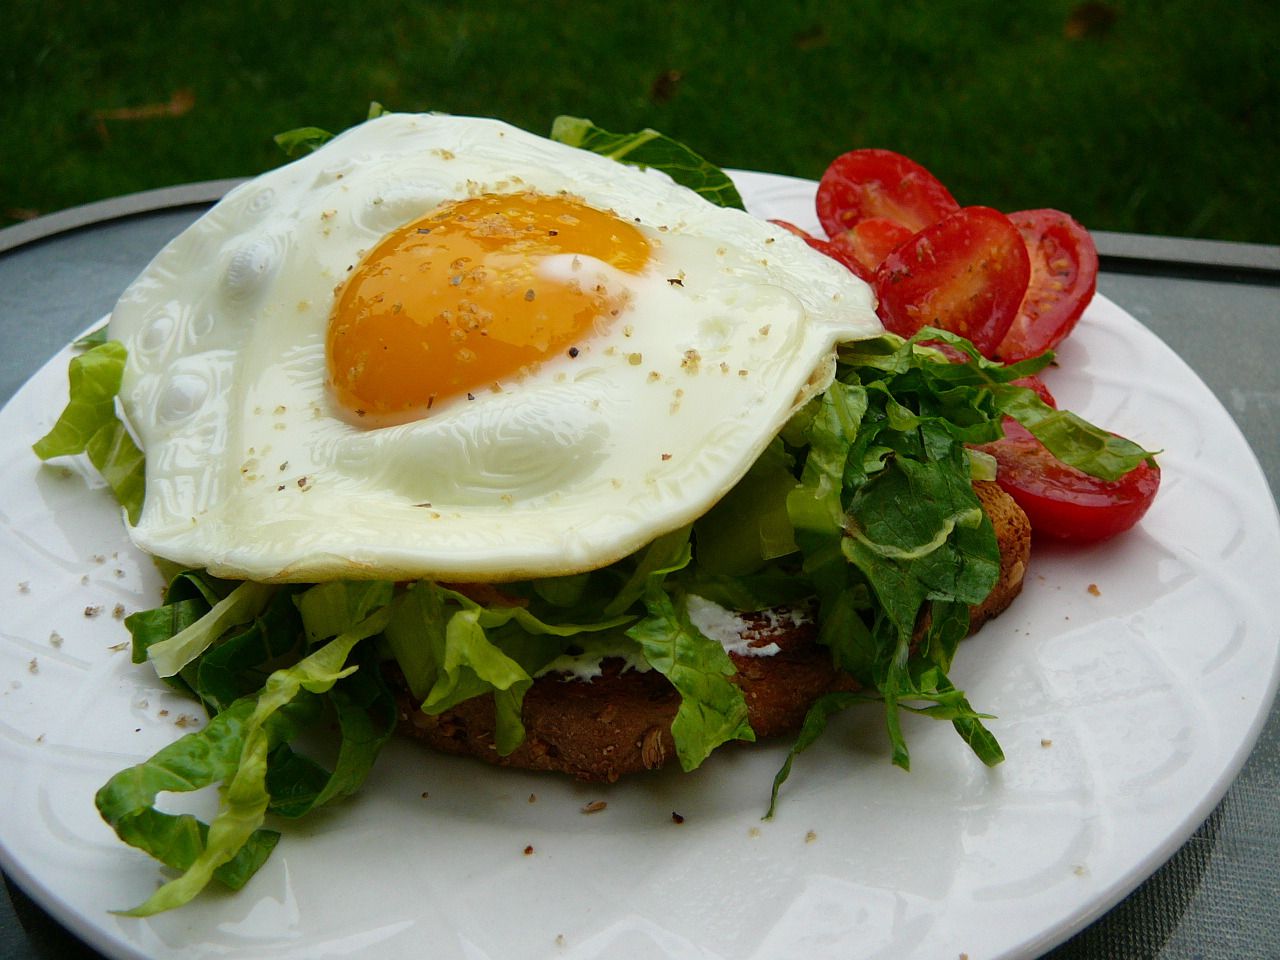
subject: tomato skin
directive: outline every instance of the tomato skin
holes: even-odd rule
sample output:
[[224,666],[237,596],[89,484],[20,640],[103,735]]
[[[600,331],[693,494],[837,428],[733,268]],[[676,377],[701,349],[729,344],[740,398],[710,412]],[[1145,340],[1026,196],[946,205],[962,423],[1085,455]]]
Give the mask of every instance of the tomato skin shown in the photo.
[[851,229],[833,236],[830,241],[834,246],[847,248],[851,254],[869,273],[873,274],[883,260],[896,248],[910,239],[914,235],[909,228],[894,220],[884,217],[871,217],[859,221]]
[[988,207],[965,207],[924,228],[905,243],[894,249],[877,268],[873,285],[879,300],[878,313],[887,330],[909,337],[925,326],[936,326],[969,339],[984,356],[991,357],[1008,330],[1024,297],[1030,274],[1029,256],[1020,234],[1006,216]]
[[1006,438],[977,447],[997,460],[997,482],[1027,514],[1034,535],[1064,541],[1082,543],[1106,540],[1132,528],[1148,510],[1159,488],[1161,476],[1160,468],[1146,461],[1116,481],[1101,480],[1060,462],[1031,434],[1015,422],[1015,429],[1006,428]]
[[1095,293],[1098,268],[1098,255],[1092,238],[1082,225],[1065,213],[1050,208],[1014,212],[1008,217],[1022,235],[1030,256],[1031,276],[1026,295],[1010,328],[996,349],[995,356],[1002,361],[1012,363],[1037,355],[1061,342],[1072,330]]
[[817,213],[823,227],[832,238],[852,228],[861,220],[876,217],[895,221],[912,232],[917,232],[937,220],[959,209],[959,205],[943,184],[921,165],[903,155],[884,149],[857,149],[839,156],[829,165],[819,183],[816,200]]
[[789,221],[773,219],[768,222],[781,227],[805,240],[810,247],[841,263],[862,280],[868,283],[872,282],[873,274],[863,266],[849,248],[821,238],[815,237]]
[[[994,457],[997,463],[996,482],[1018,503],[1030,520],[1033,536],[1080,543],[1104,541],[1133,527],[1147,511],[1159,488],[1161,475],[1158,467],[1145,462],[1116,481],[1101,480],[1058,461],[1028,430],[1009,416],[1003,422],[1004,438],[976,448]],[[1031,375],[1012,382],[1035,391],[1046,404],[1056,409],[1056,400],[1038,376]]]

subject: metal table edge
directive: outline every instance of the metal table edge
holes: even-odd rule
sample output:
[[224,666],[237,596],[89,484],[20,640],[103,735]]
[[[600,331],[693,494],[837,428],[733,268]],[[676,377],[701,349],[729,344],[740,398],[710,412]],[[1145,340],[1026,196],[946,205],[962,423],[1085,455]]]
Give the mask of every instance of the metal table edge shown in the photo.
[[[1098,249],[1102,269],[1123,272],[1181,273],[1207,278],[1280,285],[1280,245],[1101,231],[1090,231]],[[112,220],[172,209],[213,203],[249,178],[226,178],[159,188],[79,205],[0,230],[0,254],[60,234]]]

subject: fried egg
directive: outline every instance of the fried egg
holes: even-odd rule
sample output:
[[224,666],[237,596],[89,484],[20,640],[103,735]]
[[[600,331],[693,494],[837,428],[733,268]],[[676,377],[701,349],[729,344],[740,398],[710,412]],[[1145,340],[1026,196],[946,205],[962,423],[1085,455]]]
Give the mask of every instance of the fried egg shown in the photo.
[[339,578],[501,580],[571,574],[605,565],[705,513],[744,473],[799,405],[831,381],[836,343],[880,333],[870,288],[798,238],[740,211],[719,208],[663,176],[522,132],[497,121],[436,115],[389,115],[366,121],[304,158],[241,185],[166,247],[124,294],[112,314],[109,333],[129,350],[120,403],[146,454],[146,500],[131,537],[145,551],[235,579],[308,582]]

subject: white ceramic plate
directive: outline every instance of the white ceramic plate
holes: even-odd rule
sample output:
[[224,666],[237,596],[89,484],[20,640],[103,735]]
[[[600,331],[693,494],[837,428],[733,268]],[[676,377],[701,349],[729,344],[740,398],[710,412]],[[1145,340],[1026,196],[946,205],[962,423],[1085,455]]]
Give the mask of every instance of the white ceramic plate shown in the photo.
[[[4,867],[55,916],[91,944],[113,957],[631,958],[1034,957],[1095,918],[1168,858],[1211,810],[1243,763],[1275,695],[1280,597],[1272,577],[1280,540],[1275,506],[1256,461],[1229,416],[1202,383],[1170,350],[1116,305],[1098,298],[1047,379],[1062,404],[1164,452],[1164,488],[1141,528],[1102,548],[1038,548],[1022,599],[962,648],[953,678],[994,721],[1008,760],[994,771],[980,766],[946,724],[908,722],[913,772],[892,768],[875,708],[852,711],[800,760],[773,821],[760,820],[784,746],[722,751],[692,776],[666,772],[603,788],[484,767],[393,743],[359,797],[287,830],[262,872],[238,895],[209,892],[187,908],[142,922],[108,913],[144,900],[161,876],[151,860],[121,844],[95,814],[92,794],[111,775],[177,737],[195,710],[130,661],[116,614],[156,604],[161,587],[147,560],[130,548],[109,495],[86,466],[39,467],[27,450],[64,403],[67,353],[52,359],[0,414],[0,530],[0,590],[7,591],[0,628],[0,850]],[[756,213],[813,226],[811,182],[744,173],[738,178]],[[581,807],[597,799],[608,808],[586,815]]]

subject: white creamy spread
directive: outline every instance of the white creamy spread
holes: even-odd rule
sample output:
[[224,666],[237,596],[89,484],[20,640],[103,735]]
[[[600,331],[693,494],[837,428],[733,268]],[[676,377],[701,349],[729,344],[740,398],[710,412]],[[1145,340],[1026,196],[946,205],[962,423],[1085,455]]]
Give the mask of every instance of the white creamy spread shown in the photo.
[[[765,631],[794,626],[806,622],[807,618],[803,610],[768,610],[756,615],[756,621],[748,621],[738,614],[700,596],[691,594],[688,598],[687,610],[691,623],[706,637],[719,643],[728,653],[751,657],[768,657],[780,653],[780,647],[774,642],[752,646],[753,638],[761,631],[757,621],[763,617]],[[596,650],[574,655],[561,655],[536,673],[537,677],[553,674],[563,674],[565,680],[579,680],[588,682],[602,675],[604,658],[611,657],[622,660],[621,672],[632,670],[647,672],[652,668],[637,651],[620,649],[604,653]]]
[[607,656],[624,661],[620,673],[632,670],[639,672],[648,672],[651,668],[638,651],[619,650],[607,653],[593,651],[575,655],[565,654],[555,659],[535,674],[535,679],[550,674],[564,674],[563,679],[589,682],[602,674],[603,661]]
[[703,635],[720,643],[726,652],[751,657],[773,656],[781,650],[775,642],[751,647],[750,624],[738,614],[702,597],[690,594],[688,598],[687,611],[691,621]]

